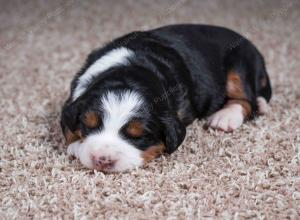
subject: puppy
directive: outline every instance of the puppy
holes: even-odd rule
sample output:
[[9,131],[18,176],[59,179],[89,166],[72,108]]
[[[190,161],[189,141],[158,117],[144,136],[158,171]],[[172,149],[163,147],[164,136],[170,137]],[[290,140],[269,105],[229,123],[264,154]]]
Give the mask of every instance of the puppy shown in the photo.
[[271,97],[271,88],[263,57],[252,43],[240,35],[226,28],[204,25],[187,25],[171,25],[148,31],[133,32],[117,39],[103,47],[92,52],[88,57],[85,64],[75,77],[71,84],[71,93],[62,110],[61,125],[68,147],[68,153],[78,158],[84,166],[106,172],[126,170],[141,166],[164,153],[172,154],[180,145],[186,136],[186,128],[194,119],[208,117],[207,126],[227,132],[237,129],[244,121],[267,111],[267,104]]

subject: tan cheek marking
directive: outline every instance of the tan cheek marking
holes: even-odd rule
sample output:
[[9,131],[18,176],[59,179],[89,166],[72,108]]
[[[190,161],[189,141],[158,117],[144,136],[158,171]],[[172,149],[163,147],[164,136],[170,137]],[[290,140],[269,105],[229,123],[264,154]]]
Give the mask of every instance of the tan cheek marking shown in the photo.
[[126,131],[130,136],[135,137],[139,137],[143,134],[144,130],[143,124],[141,122],[137,121],[134,121],[130,122],[126,129]]
[[99,124],[99,118],[96,112],[94,112],[90,111],[92,112],[87,112],[84,117],[84,120],[83,121],[86,126],[90,128],[96,128]]
[[227,96],[229,99],[227,103],[227,106],[233,104],[238,104],[242,106],[243,110],[243,114],[245,118],[251,114],[251,107],[250,103],[246,100],[247,98],[245,94],[242,82],[239,75],[233,70],[228,73],[226,89]]
[[149,162],[157,157],[162,154],[165,150],[165,145],[162,143],[160,143],[160,144],[149,147],[146,151],[144,151],[142,156],[144,160],[144,162],[145,164]]
[[78,130],[73,133],[74,132],[71,132],[67,127],[66,133],[65,131],[66,144],[68,145],[80,139],[81,139],[81,143],[83,140],[83,138],[81,132]]
[[84,140],[84,136],[83,138],[82,134],[80,130],[76,130],[75,133],[79,138],[80,139],[80,143],[82,143]]

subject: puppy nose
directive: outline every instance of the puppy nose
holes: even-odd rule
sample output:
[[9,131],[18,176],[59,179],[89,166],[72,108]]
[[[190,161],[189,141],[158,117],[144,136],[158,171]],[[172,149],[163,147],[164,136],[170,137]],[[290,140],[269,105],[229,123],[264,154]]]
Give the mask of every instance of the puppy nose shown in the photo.
[[93,161],[96,168],[100,170],[105,170],[113,168],[114,164],[115,166],[116,160],[113,160],[109,157],[103,156],[93,156]]

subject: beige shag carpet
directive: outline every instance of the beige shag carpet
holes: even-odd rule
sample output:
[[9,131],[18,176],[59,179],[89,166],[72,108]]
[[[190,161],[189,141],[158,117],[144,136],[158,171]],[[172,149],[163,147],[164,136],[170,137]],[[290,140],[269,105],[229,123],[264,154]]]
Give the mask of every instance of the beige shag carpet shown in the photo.
[[[231,0],[210,0],[136,1],[132,0],[104,1],[55,0],[51,1],[0,1],[0,182],[0,219],[43,219],[47,218],[66,219],[198,219],[206,218],[231,219],[300,219],[300,2],[296,0],[270,0],[266,1],[252,0],[235,1]],[[125,173],[103,175],[103,173],[85,169],[78,161],[67,157],[62,134],[59,125],[59,117],[62,104],[67,97],[70,81],[83,62],[86,56],[91,50],[116,37],[137,29],[148,29],[172,23],[204,23],[225,26],[240,32],[253,41],[264,55],[272,82],[274,93],[269,114],[247,123],[240,129],[231,134],[211,130],[207,131],[203,130],[204,120],[194,122],[188,129],[186,140],[179,150],[172,155],[159,158],[144,168]]]

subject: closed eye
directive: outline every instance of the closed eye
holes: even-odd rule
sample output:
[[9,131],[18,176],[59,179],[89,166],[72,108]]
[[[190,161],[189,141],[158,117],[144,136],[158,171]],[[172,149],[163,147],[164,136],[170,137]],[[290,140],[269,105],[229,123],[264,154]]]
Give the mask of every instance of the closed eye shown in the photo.
[[101,120],[98,114],[94,111],[90,111],[84,114],[82,119],[83,123],[86,127],[91,129],[99,127],[100,123],[101,125]]
[[125,135],[131,138],[141,138],[144,134],[144,126],[142,122],[138,120],[133,120],[131,121],[125,126],[124,131]]

